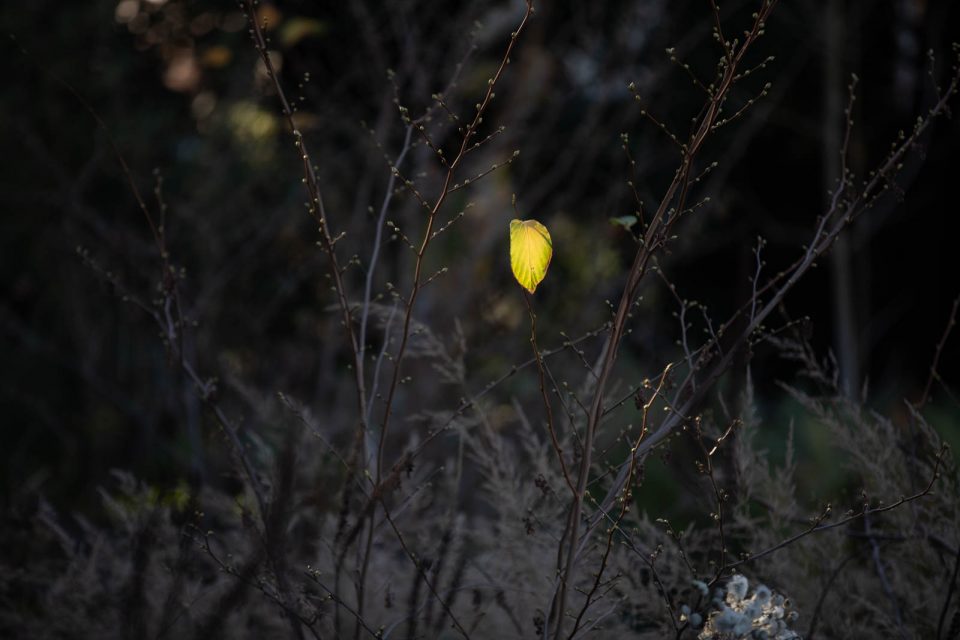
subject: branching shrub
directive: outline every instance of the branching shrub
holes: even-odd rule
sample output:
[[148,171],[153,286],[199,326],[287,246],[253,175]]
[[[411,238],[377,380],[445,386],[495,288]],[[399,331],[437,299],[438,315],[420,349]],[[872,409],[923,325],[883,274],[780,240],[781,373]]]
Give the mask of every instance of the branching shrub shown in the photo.
[[[248,0],[217,19],[224,30],[241,16],[253,47],[206,49],[206,65],[247,54],[256,93],[219,112],[200,89],[190,105],[205,136],[236,134],[238,166],[216,168],[283,185],[272,214],[239,205],[242,216],[206,219],[188,204],[168,205],[169,187],[158,171],[150,199],[116,129],[70,83],[49,72],[94,120],[131,193],[142,225],[133,248],[83,245],[77,251],[89,289],[103,282],[102,300],[122,299],[131,323],[146,322],[160,338],[153,373],[130,380],[158,397],[146,412],[128,401],[128,418],[153,434],[161,417],[175,424],[187,453],[176,459],[176,483],[152,483],[135,468],[112,472],[92,510],[55,508],[34,485],[19,488],[5,510],[0,565],[0,630],[13,637],[380,638],[474,637],[799,638],[953,638],[960,632],[960,485],[955,462],[931,416],[932,390],[951,392],[937,367],[955,320],[956,302],[940,340],[916,343],[935,350],[924,392],[891,411],[875,410],[844,365],[810,343],[809,318],[792,316],[790,295],[857,223],[893,205],[935,122],[955,104],[960,70],[930,71],[931,97],[871,169],[851,154],[859,79],[850,77],[832,156],[838,165],[824,207],[790,243],[790,257],[768,267],[766,239],[758,239],[748,255],[746,288],[724,300],[719,313],[684,293],[683,257],[707,249],[703,225],[743,148],[738,128],[763,128],[776,41],[764,39],[780,3],[764,0],[726,10],[707,2],[688,43],[667,49],[665,59],[695,90],[695,103],[671,102],[648,76],[622,82],[583,54],[565,60],[584,100],[605,96],[646,125],[638,134],[619,133],[623,169],[607,158],[531,147],[524,134],[554,125],[527,104],[553,63],[525,57],[525,41],[539,29],[533,0],[494,6],[489,26],[471,25],[479,10],[456,3],[449,23],[432,24],[426,2],[396,2],[396,25],[361,1],[331,12],[333,23],[349,14],[377,65],[390,65],[382,108],[359,142],[350,103],[369,88],[366,65],[338,67],[322,78],[293,74],[280,49],[329,28],[321,21],[286,22],[274,5]],[[122,0],[115,17],[143,40],[206,33],[189,3]],[[825,473],[800,460],[797,423],[823,436],[838,462],[830,495],[810,495],[803,474]],[[628,191],[607,195],[600,230],[586,238],[550,190],[600,194],[625,181]],[[672,7],[657,2],[631,10],[611,32],[611,48],[646,48],[624,34]],[[167,87],[178,92],[193,86],[193,56],[164,43]],[[777,391],[796,408],[789,425],[757,399],[755,385],[759,377],[781,379]],[[509,276],[508,221],[540,217],[518,241],[521,288]],[[596,108],[568,142],[573,148],[604,129],[604,108]],[[260,351],[243,344],[244,331],[275,335]],[[85,212],[97,233],[127,224]],[[270,247],[265,276],[244,263]],[[29,343],[30,330],[4,312],[5,323]],[[668,505],[651,500],[665,481],[673,486]],[[527,195],[523,175],[549,164]],[[654,135],[670,152],[644,152]],[[770,434],[780,434],[778,452],[764,450]],[[660,317],[665,307],[677,310],[672,325]],[[196,207],[216,199],[204,189]],[[559,212],[547,221],[544,202]]]

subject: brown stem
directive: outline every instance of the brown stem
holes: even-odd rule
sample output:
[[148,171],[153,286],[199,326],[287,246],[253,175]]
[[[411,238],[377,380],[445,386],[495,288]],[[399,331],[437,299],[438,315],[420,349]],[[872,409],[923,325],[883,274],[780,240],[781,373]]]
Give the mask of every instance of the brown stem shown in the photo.
[[531,335],[530,340],[539,372],[539,385],[542,399],[546,412],[548,429],[553,447],[557,456],[565,481],[572,492],[576,492],[575,488],[567,467],[563,450],[558,439],[551,405],[546,388],[546,374],[540,351],[537,344],[536,333],[536,316],[533,309],[530,293],[523,291],[524,298],[529,314],[531,326]]
[[577,485],[577,492],[573,500],[566,541],[568,546],[564,570],[551,608],[555,616],[554,637],[558,639],[562,636],[568,586],[573,579],[573,572],[580,544],[579,530],[583,501],[591,467],[593,442],[603,414],[603,404],[606,386],[612,371],[635,297],[654,251],[665,243],[676,216],[668,216],[669,208],[679,194],[682,205],[690,177],[693,162],[702,145],[713,129],[722,104],[734,80],[737,66],[754,41],[759,37],[763,25],[776,2],[765,1],[743,43],[726,65],[716,91],[709,101],[694,133],[684,148],[682,161],[644,235],[644,239],[634,258],[605,348],[605,356],[602,362],[589,414]]

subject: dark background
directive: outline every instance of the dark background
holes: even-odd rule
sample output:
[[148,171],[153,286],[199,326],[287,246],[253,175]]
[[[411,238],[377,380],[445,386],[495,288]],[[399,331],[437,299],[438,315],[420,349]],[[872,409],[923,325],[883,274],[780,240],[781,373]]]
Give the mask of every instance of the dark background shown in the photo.
[[[4,35],[0,193],[0,503],[9,505],[38,493],[67,510],[92,510],[111,469],[123,468],[161,487],[175,486],[194,472],[217,484],[227,466],[223,443],[145,316],[78,255],[77,248],[146,299],[155,291],[159,259],[106,135],[69,86],[102,118],[152,208],[157,174],[161,178],[172,261],[186,271],[182,286],[188,316],[198,323],[187,344],[207,376],[219,376],[224,402],[253,421],[258,401],[283,390],[314,409],[335,438],[350,431],[350,377],[313,224],[303,210],[298,159],[237,8],[229,2],[181,1],[36,2],[6,4],[0,13]],[[513,193],[521,216],[541,219],[554,235],[555,257],[547,280],[536,293],[543,346],[597,327],[607,318],[606,300],[616,301],[634,244],[610,219],[634,211],[620,134],[629,131],[640,196],[652,210],[676,167],[677,154],[664,134],[642,116],[626,85],[633,81],[649,110],[681,135],[704,97],[664,50],[669,46],[701,78],[711,77],[717,55],[706,2],[545,2],[517,52],[489,118],[507,127],[473,168],[522,152],[516,161],[449,203],[449,216],[473,200],[468,216],[434,247],[427,272],[446,265],[451,271],[423,295],[416,315],[447,340],[462,327],[474,390],[529,356],[526,312],[508,270],[506,234]],[[768,274],[796,259],[831,188],[829,134],[843,124],[824,117],[830,91],[845,104],[850,73],[860,76],[849,157],[859,177],[880,163],[896,135],[930,107],[954,63],[949,43],[960,38],[960,6],[948,0],[860,3],[783,2],[752,55],[754,63],[776,56],[733,94],[742,103],[771,81],[770,93],[711,141],[704,156],[721,164],[702,184],[711,201],[686,221],[673,251],[661,264],[685,298],[701,300],[719,322],[747,299],[757,235],[767,238]],[[453,108],[469,112],[499,56],[518,3],[395,1],[263,4],[287,89],[300,106],[300,123],[315,153],[333,228],[348,233],[341,253],[366,255],[388,174],[383,154],[395,158],[403,138],[387,68],[393,69],[399,102],[418,114],[456,71],[478,20],[477,45],[450,97]],[[954,219],[959,125],[956,118],[937,120],[898,178],[902,194],[885,198],[850,230],[846,260],[823,262],[786,300],[790,317],[809,316],[819,354],[836,353],[849,389],[865,389],[868,406],[895,413],[920,396],[953,299],[960,293]],[[645,287],[641,316],[623,351],[621,376],[628,380],[675,355],[676,304],[657,279]],[[793,369],[762,346],[752,367],[762,407],[775,421],[766,437],[776,448],[793,407],[776,384]],[[402,414],[459,396],[422,374],[399,402]],[[409,286],[410,256],[398,242],[387,245],[376,284]],[[947,440],[960,440],[957,407],[939,385],[934,389],[934,424]],[[798,430],[806,465],[831,460],[812,427]],[[947,384],[956,385],[960,363],[953,339],[943,352],[939,370]],[[416,230],[418,212],[411,198],[399,195],[390,217]],[[729,25],[747,24],[750,3],[727,1],[722,8]],[[362,292],[363,266],[346,275],[351,292]],[[410,152],[414,168],[430,165],[422,145]],[[537,382],[531,374],[510,388],[531,391]],[[848,296],[834,296],[843,277],[853,286]]]

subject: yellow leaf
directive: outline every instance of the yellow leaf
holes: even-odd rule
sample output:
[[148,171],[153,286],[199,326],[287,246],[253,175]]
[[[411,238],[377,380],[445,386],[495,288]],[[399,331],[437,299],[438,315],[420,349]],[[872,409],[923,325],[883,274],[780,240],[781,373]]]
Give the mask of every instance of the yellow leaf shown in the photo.
[[510,222],[510,254],[512,271],[519,284],[532,293],[540,282],[544,280],[552,255],[552,242],[549,232],[546,227],[536,220],[527,220],[523,221],[516,219]]

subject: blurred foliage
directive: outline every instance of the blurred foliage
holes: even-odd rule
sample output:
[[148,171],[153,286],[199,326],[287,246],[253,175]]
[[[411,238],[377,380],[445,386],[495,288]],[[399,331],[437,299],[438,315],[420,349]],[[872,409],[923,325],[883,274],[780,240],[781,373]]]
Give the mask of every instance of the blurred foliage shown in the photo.
[[[243,14],[231,3],[178,0],[115,0],[68,4],[39,0],[2,7],[2,28],[17,39],[5,45],[6,89],[3,93],[3,232],[0,236],[1,341],[0,398],[3,500],[37,489],[61,505],[85,509],[112,468],[130,469],[159,487],[175,487],[200,471],[214,482],[227,463],[220,436],[173,367],[151,324],[75,256],[79,245],[135,291],[155,290],[157,256],[105,135],[69,87],[105,122],[151,206],[164,207],[173,262],[184,271],[188,316],[198,324],[189,346],[210,376],[217,376],[230,410],[255,421],[260,403],[278,391],[292,394],[327,416],[331,436],[340,443],[350,431],[348,366],[313,224],[303,211],[297,155],[265,72],[250,43]],[[514,193],[524,214],[549,226],[555,242],[551,275],[536,292],[542,345],[554,345],[603,325],[634,247],[625,216],[636,216],[629,179],[649,209],[670,179],[677,155],[669,140],[643,117],[626,84],[635,81],[646,105],[671,128],[683,133],[702,95],[664,51],[668,46],[696,73],[708,74],[717,55],[702,2],[646,2],[545,2],[514,61],[489,118],[507,128],[468,171],[479,171],[519,150],[518,160],[451,198],[444,221],[473,202],[465,218],[432,249],[426,271],[450,270],[424,293],[416,313],[453,349],[462,330],[473,391],[529,357],[526,312],[509,274],[506,229]],[[685,299],[699,299],[717,318],[726,317],[747,297],[756,235],[769,238],[768,269],[773,273],[794,258],[830,187],[820,175],[822,66],[833,63],[862,77],[851,155],[861,172],[874,165],[895,133],[929,105],[934,90],[925,50],[944,51],[960,34],[956,3],[900,1],[872,9],[845,2],[848,35],[842,60],[824,60],[816,3],[784,3],[763,45],[776,58],[757,74],[775,88],[743,122],[720,134],[710,150],[721,164],[705,183],[712,200],[689,223],[662,267]],[[517,2],[289,2],[261,3],[258,16],[271,34],[271,56],[299,110],[295,120],[314,150],[335,230],[346,233],[343,252],[366,261],[374,221],[403,135],[397,104],[419,113],[459,73],[450,108],[467,113],[485,86],[518,8]],[[957,283],[947,195],[955,175],[958,123],[940,121],[906,172],[902,196],[853,230],[858,346],[871,406],[888,411],[919,395]],[[792,423],[799,450],[801,494],[823,495],[844,483],[830,449],[817,422],[801,417],[776,384],[795,370],[762,345],[752,366],[766,431],[759,438],[775,459],[783,457],[786,426]],[[677,353],[676,303],[661,282],[646,287],[618,374],[623,381],[651,374]],[[791,313],[812,318],[814,343],[824,354],[833,343],[830,269],[823,268],[787,300]],[[399,406],[405,417],[442,400],[453,406],[466,390],[435,382],[428,365],[411,364],[412,382]],[[648,470],[648,505],[684,511],[677,487],[686,472],[665,461]],[[411,259],[399,241],[387,245],[375,289],[379,302],[390,304],[387,273],[408,287]],[[536,377],[520,375],[506,383],[490,412],[505,430],[516,417],[510,398],[530,396]],[[400,227],[418,230],[418,204],[402,192],[390,214]],[[935,423],[948,440],[958,441],[958,410],[937,403]],[[413,148],[407,171],[431,184],[429,149]],[[943,379],[956,382],[960,363],[952,346],[940,362]],[[730,2],[727,18],[734,23],[750,14],[749,2]],[[723,394],[735,399],[743,384],[742,371],[724,381]],[[350,290],[362,291],[364,266],[347,273]],[[634,177],[620,145],[623,131],[636,164]],[[941,82],[948,62],[938,58],[931,74]],[[580,363],[573,357],[557,370],[576,373]],[[599,347],[595,340],[586,344],[589,359]]]
[[[137,635],[130,611],[162,611],[164,603],[131,603],[139,574],[165,593],[217,593],[198,608],[216,622],[215,602],[243,602],[235,580],[201,546],[210,540],[184,523],[216,526],[225,547],[261,559],[251,513],[256,510],[226,439],[151,321],[126,295],[131,290],[150,304],[162,289],[157,251],[130,187],[130,179],[162,222],[190,330],[182,346],[223,409],[240,424],[249,455],[278,495],[291,475],[291,559],[314,561],[323,535],[332,540],[351,475],[330,448],[349,450],[357,423],[351,364],[315,223],[304,211],[301,158],[239,6],[216,0],[37,0],[0,6],[5,86],[0,98],[2,231],[0,242],[0,544],[11,557],[34,559],[30,570],[0,571],[0,635],[10,609],[29,618],[63,606],[65,635],[94,619],[98,632]],[[554,258],[533,299],[541,348],[562,348],[549,362],[563,409],[573,413],[603,342],[595,333],[610,319],[636,246],[636,223],[656,207],[680,157],[673,142],[643,109],[683,138],[704,99],[694,77],[709,78],[719,55],[703,0],[542,1],[498,88],[482,134],[500,132],[471,157],[458,180],[500,168],[450,195],[437,224],[458,220],[432,244],[423,272],[446,271],[422,291],[415,310],[416,333],[395,407],[398,427],[389,445],[417,441],[444,413],[503,379],[484,399],[481,418],[467,416],[405,475],[405,490],[439,478],[432,492],[409,496],[422,549],[433,549],[441,527],[483,567],[537,582],[554,560],[548,529],[526,519],[538,509],[550,516],[548,467],[537,376],[531,366],[509,374],[531,358],[527,307],[510,273],[509,220],[534,217],[551,230]],[[960,123],[940,118],[905,162],[895,190],[849,230],[853,346],[838,339],[837,264],[823,264],[789,294],[776,321],[804,333],[831,372],[833,354],[852,349],[861,373],[851,398],[839,398],[802,374],[819,363],[790,361],[776,345],[760,342],[722,379],[703,409],[704,424],[719,428],[740,412],[753,416],[716,462],[738,493],[736,545],[771,545],[827,500],[856,506],[865,487],[890,501],[918,487],[911,406],[922,395],[958,284],[952,212]],[[835,184],[824,112],[831,69],[860,76],[849,155],[852,170],[867,176],[899,134],[930,107],[951,66],[950,43],[960,39],[960,2],[907,0],[869,4],[838,0],[844,25],[838,54],[828,53],[822,2],[782,2],[750,60],[758,69],[732,93],[731,111],[773,86],[746,114],[711,139],[698,196],[710,196],[682,224],[677,239],[644,284],[607,398],[622,400],[597,442],[615,463],[630,455],[620,436],[643,418],[630,388],[683,356],[679,301],[697,300],[690,338],[699,341],[708,329],[699,310],[721,323],[750,297],[758,235],[765,237],[765,276],[795,261]],[[293,120],[312,150],[352,304],[361,302],[380,208],[390,223],[374,277],[368,352],[375,367],[398,296],[409,291],[414,261],[400,234],[422,237],[423,207],[406,188],[388,192],[393,163],[430,198],[443,180],[436,156],[417,136],[405,154],[403,113],[418,118],[440,93],[451,113],[472,114],[523,8],[519,0],[346,2],[261,1],[256,17],[270,37],[269,56],[297,110]],[[689,596],[678,553],[656,518],[663,515],[709,552],[713,525],[694,440],[685,431],[649,457],[635,497],[643,539],[663,546],[666,577]],[[861,549],[839,535],[805,542],[759,565],[811,609],[835,558]],[[926,418],[942,439],[960,447],[960,357],[955,334],[942,352]],[[836,588],[860,598],[843,610],[827,603],[832,628],[856,634],[858,617],[885,596],[865,555]],[[931,506],[884,514],[879,523],[906,530],[918,522],[946,538],[957,531],[949,487]],[[660,605],[649,575],[629,556],[617,566],[646,597],[616,623],[654,635]],[[273,602],[262,597],[226,625],[223,632],[273,634],[286,623]],[[943,549],[923,545],[916,562],[896,550],[886,556],[905,585],[933,574]],[[903,592],[925,631],[934,628],[932,584]],[[406,557],[394,548],[376,557],[371,572],[410,579]],[[754,11],[751,1],[726,0],[722,15],[732,34]],[[450,149],[457,131],[437,109],[428,123],[436,145]],[[468,537],[439,504],[483,517]],[[764,509],[750,501],[752,490],[784,501]],[[879,612],[875,629],[895,630],[893,613]],[[530,555],[501,553],[529,541],[541,540]],[[278,392],[310,409],[294,416]],[[520,626],[499,601],[491,615]],[[325,596],[312,583],[303,598]],[[131,173],[117,163],[113,141]]]

